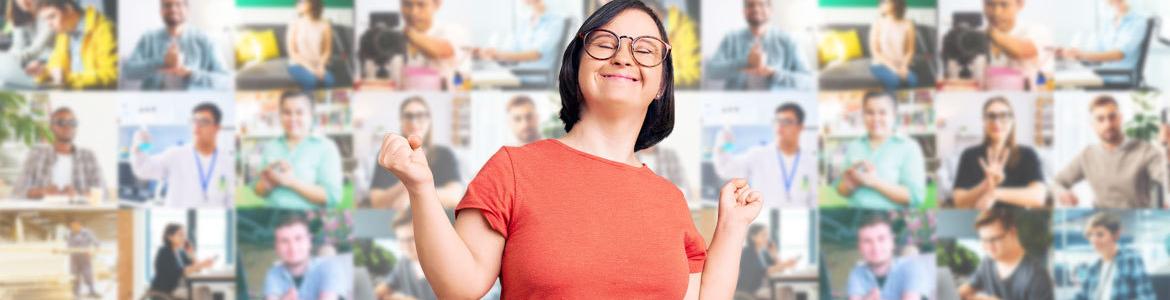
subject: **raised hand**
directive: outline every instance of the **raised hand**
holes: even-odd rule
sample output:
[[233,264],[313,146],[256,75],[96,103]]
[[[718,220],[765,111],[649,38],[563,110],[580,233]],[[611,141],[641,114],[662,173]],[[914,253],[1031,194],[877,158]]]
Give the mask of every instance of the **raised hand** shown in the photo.
[[999,186],[1004,181],[1005,177],[1004,168],[1010,156],[1010,152],[1006,149],[993,150],[989,148],[985,158],[980,158],[980,163],[985,175],[985,179],[993,188]]
[[404,185],[408,190],[414,188],[433,184],[433,175],[430,170],[422,144],[422,139],[415,135],[405,138],[400,135],[391,133],[385,135],[378,157],[378,165],[395,175]]
[[745,179],[736,178],[729,181],[722,187],[719,198],[718,210],[719,220],[728,220],[739,225],[748,225],[757,217],[762,207],[762,197],[760,192],[752,190]]

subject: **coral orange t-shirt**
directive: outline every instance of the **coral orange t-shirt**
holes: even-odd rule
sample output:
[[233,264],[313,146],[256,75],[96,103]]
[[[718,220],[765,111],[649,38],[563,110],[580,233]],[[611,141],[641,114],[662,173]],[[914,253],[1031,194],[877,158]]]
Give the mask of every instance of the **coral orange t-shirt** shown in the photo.
[[707,246],[695,227],[683,195],[675,186],[646,167],[639,168],[584,153],[555,140],[543,140],[520,147],[505,147],[492,156],[471,182],[465,195],[456,210],[479,209],[491,227],[505,238],[500,274],[503,298],[513,299],[681,299],[687,291],[689,273],[702,272]]

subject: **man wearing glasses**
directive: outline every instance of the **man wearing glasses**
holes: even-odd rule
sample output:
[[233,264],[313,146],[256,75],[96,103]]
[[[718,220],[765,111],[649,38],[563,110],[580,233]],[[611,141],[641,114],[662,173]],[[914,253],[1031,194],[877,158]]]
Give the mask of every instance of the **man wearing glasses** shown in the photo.
[[148,154],[150,135],[144,130],[139,130],[134,136],[130,150],[130,161],[131,169],[135,177],[141,180],[165,180],[166,192],[164,206],[180,208],[206,207],[217,208],[231,207],[233,196],[234,169],[233,165],[234,155],[231,151],[217,146],[217,137],[221,126],[222,114],[220,109],[214,104],[206,102],[195,106],[192,112],[191,123],[194,143],[169,147],[156,154]]
[[1090,108],[1093,126],[1101,143],[1085,147],[1056,177],[1057,200],[1064,206],[1077,206],[1081,200],[1069,190],[1078,183],[1086,179],[1094,194],[1093,206],[1097,208],[1150,208],[1164,206],[1151,197],[1151,192],[1156,183],[1166,190],[1168,167],[1166,155],[1163,149],[1149,142],[1127,138],[1122,131],[1122,118],[1118,103],[1112,96],[1102,95],[1092,101]]
[[815,208],[817,197],[816,189],[817,171],[816,157],[812,149],[801,149],[800,141],[805,115],[804,110],[797,104],[789,102],[778,106],[774,112],[773,127],[776,141],[767,145],[753,146],[737,156],[727,152],[734,146],[734,138],[731,132],[725,129],[719,135],[713,148],[714,169],[721,178],[745,178],[763,194],[765,206],[770,209],[785,208]]
[[815,85],[813,73],[803,59],[794,39],[784,32],[774,28],[769,22],[772,11],[772,0],[744,0],[744,15],[749,27],[729,33],[723,38],[715,55],[705,62],[705,77],[709,79],[726,79],[723,88],[734,90],[752,90],[783,89],[812,90]]
[[1054,298],[1052,281],[1045,264],[1041,259],[1027,252],[1020,243],[1014,210],[1019,208],[1005,207],[995,207],[984,211],[976,218],[975,227],[983,248],[987,255],[980,263],[969,282],[959,287],[959,295],[963,300],[1020,299],[1050,300]]
[[15,195],[21,195],[30,199],[41,199],[48,196],[61,196],[73,198],[85,195],[94,189],[100,190],[103,186],[101,170],[96,157],[92,151],[78,147],[73,142],[78,122],[72,110],[66,107],[62,107],[53,111],[50,116],[50,128],[52,132],[52,144],[47,147],[38,147],[31,149],[24,163],[22,175],[15,186]]

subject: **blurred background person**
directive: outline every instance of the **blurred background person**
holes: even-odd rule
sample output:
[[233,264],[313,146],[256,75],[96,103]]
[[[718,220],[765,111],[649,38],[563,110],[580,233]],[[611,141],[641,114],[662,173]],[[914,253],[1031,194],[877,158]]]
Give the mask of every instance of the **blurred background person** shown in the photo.
[[908,137],[897,135],[894,129],[897,118],[897,102],[891,94],[879,92],[868,92],[862,97],[863,119],[866,129],[866,136],[846,144],[845,165],[847,169],[835,185],[838,193],[849,198],[850,205],[854,207],[891,210],[906,207],[919,207],[926,202],[926,168],[921,148],[917,141]]
[[113,22],[93,7],[82,8],[78,3],[72,0],[38,0],[38,16],[51,27],[56,34],[54,45],[45,67],[31,70],[33,74],[37,74],[40,83],[52,86],[74,89],[107,88],[115,87],[118,74],[118,64],[116,36]]
[[1084,233],[1086,238],[1100,257],[1085,272],[1086,276],[1081,284],[1074,299],[1078,300],[1099,299],[1109,299],[1116,300],[1127,299],[1152,300],[1157,298],[1153,288],[1152,283],[1146,272],[1146,267],[1139,253],[1130,248],[1123,248],[1119,245],[1121,237],[1121,220],[1119,216],[1111,212],[1100,212],[1093,215],[1086,224]]
[[351,288],[352,282],[344,282],[342,274],[337,273],[341,270],[331,263],[312,258],[311,254],[313,237],[310,232],[308,223],[304,218],[293,216],[282,220],[274,229],[274,249],[279,259],[267,272],[264,282],[264,300],[284,300],[289,299],[312,300],[339,300]]
[[734,143],[734,137],[728,128],[724,129],[716,140],[716,144],[712,147],[715,172],[722,178],[745,178],[760,190],[765,201],[765,205],[769,210],[781,208],[810,208],[816,206],[817,196],[816,190],[817,167],[815,149],[801,149],[800,136],[804,129],[805,111],[798,104],[790,102],[776,107],[772,122],[775,142],[765,145],[753,146],[743,154],[735,155],[726,152]]
[[435,300],[437,297],[428,283],[418,260],[418,255],[416,247],[413,226],[413,219],[410,210],[406,210],[395,220],[393,225],[396,239],[402,252],[394,266],[387,277],[386,281],[379,284],[374,290],[379,300],[413,299],[420,300]]
[[66,221],[70,227],[65,239],[67,248],[66,252],[69,254],[69,263],[70,273],[73,278],[73,286],[72,291],[76,300],[82,298],[82,285],[88,288],[89,292],[85,297],[94,298],[101,298],[94,285],[93,264],[93,257],[100,248],[100,242],[91,230],[84,227],[79,219],[70,219]]
[[870,27],[870,31],[868,35],[868,44],[873,60],[870,70],[887,92],[894,92],[900,87],[916,87],[918,82],[917,76],[909,69],[915,53],[916,34],[914,24],[911,20],[905,18],[907,7],[906,0],[880,0],[878,10],[881,15]]
[[[1025,0],[983,0],[983,11],[988,23],[987,34],[990,44],[989,68],[1003,68],[1017,73],[1008,75],[1012,77],[1021,76],[1030,84],[1035,85],[1040,72],[1051,74],[1053,68],[1050,50],[1046,50],[1051,44],[1050,34],[1046,28],[1033,24],[1019,18],[1020,11],[1024,8]],[[989,76],[1001,76],[998,74],[993,74]],[[988,71],[994,73],[994,69]]]
[[1046,205],[1045,200],[1047,189],[1044,181],[1039,155],[1030,147],[1017,144],[1015,114],[1010,102],[1002,96],[997,96],[987,100],[983,106],[983,123],[984,127],[983,142],[979,145],[968,148],[962,152],[955,182],[954,200],[956,207],[986,209],[998,203],[1028,208],[1042,207]]
[[535,102],[528,95],[517,95],[510,100],[507,105],[507,112],[508,122],[516,142],[515,146],[521,146],[538,140],[542,138],[539,127],[540,121]]
[[302,91],[310,92],[320,88],[328,88],[333,87],[335,80],[333,75],[328,70],[327,65],[332,54],[333,38],[332,26],[329,20],[323,19],[324,5],[323,0],[298,0],[296,6],[297,17],[288,23],[285,42],[289,60],[288,73],[300,86]]
[[309,94],[287,91],[281,94],[279,102],[280,120],[283,131],[282,136],[269,142],[262,147],[263,167],[259,178],[254,184],[254,191],[269,202],[270,207],[302,209],[309,209],[321,207],[333,207],[340,204],[343,192],[340,154],[335,142],[327,137],[311,134],[311,128],[313,121],[313,104]]
[[976,219],[975,226],[978,236],[987,255],[979,264],[970,281],[958,287],[959,296],[964,300],[981,299],[1028,299],[1053,300],[1053,282],[1046,265],[1041,257],[1046,253],[1030,253],[1022,246],[1016,220],[1015,208],[1007,207],[995,207],[980,213]]
[[407,40],[407,55],[405,63],[406,67],[425,68],[435,72],[446,80],[450,81],[456,70],[460,68],[461,60],[464,55],[462,49],[467,40],[466,33],[456,25],[435,20],[435,14],[442,4],[442,0],[400,0],[400,8],[405,23],[404,34]]
[[130,58],[123,62],[123,74],[127,79],[142,80],[142,90],[179,90],[226,89],[230,87],[232,78],[218,53],[217,49],[209,36],[199,29],[187,24],[187,17],[189,10],[189,0],[160,0],[160,11],[165,27],[147,32],[140,37]]
[[909,300],[917,300],[927,298],[932,292],[934,278],[923,272],[920,266],[916,265],[913,260],[895,258],[895,242],[896,238],[889,220],[879,215],[873,215],[860,224],[857,235],[857,246],[862,258],[862,262],[856,265],[849,274],[847,286],[848,298],[852,300],[892,300],[896,299]]
[[165,226],[163,236],[164,243],[158,250],[155,256],[154,267],[154,276],[150,284],[150,293],[175,298],[175,292],[179,287],[181,282],[189,275],[194,274],[210,267],[218,257],[213,257],[199,261],[195,261],[197,256],[194,247],[187,238],[187,231],[179,224],[172,223]]
[[[1148,17],[1132,10],[1129,0],[1105,0],[1106,4],[1112,9],[1112,19],[1097,28],[1096,37],[1087,47],[1080,48],[1074,47],[1057,48],[1056,55],[1060,58],[1095,64],[1101,69],[1136,70],[1141,50],[1142,42],[1148,30]],[[1128,76],[1101,76],[1106,83],[1126,82]]]
[[[445,146],[435,144],[432,137],[433,125],[430,108],[424,99],[418,96],[413,96],[404,100],[400,106],[399,111],[400,128],[403,135],[415,135],[423,138],[423,148],[429,162],[431,171],[434,175],[439,200],[446,208],[454,208],[460,200],[463,194],[464,186],[460,181],[460,177],[457,157],[451,149]],[[408,194],[405,187],[399,179],[391,173],[376,171],[372,177],[370,190],[371,208],[382,208],[405,209],[410,204]]]
[[53,32],[46,23],[38,18],[38,8],[41,0],[15,0],[9,2],[9,6],[5,14],[3,27],[0,31],[11,36],[11,44],[4,54],[14,57],[21,67],[29,71],[39,69],[43,62],[39,59],[48,54],[49,46],[53,36]]
[[234,160],[234,153],[217,145],[217,137],[221,131],[222,112],[214,103],[205,102],[194,106],[191,115],[191,127],[194,144],[173,146],[156,155],[149,155],[143,152],[143,145],[150,145],[150,135],[144,128],[136,132],[130,148],[130,164],[132,173],[137,179],[165,180],[167,192],[164,205],[170,207],[200,207],[231,208],[233,203],[235,175]]
[[76,197],[80,195],[87,195],[94,189],[101,189],[104,185],[100,166],[94,152],[89,149],[79,147],[73,144],[77,132],[78,120],[71,109],[67,107],[61,107],[50,113],[50,129],[52,133],[51,145],[31,148],[24,162],[23,169],[15,187],[15,195],[32,199],[39,199],[50,196]]
[[744,16],[748,24],[748,28],[732,32],[724,36],[715,55],[704,62],[706,78],[726,80],[724,89],[741,90],[790,89],[810,90],[815,87],[815,78],[811,70],[803,59],[795,41],[789,34],[769,24],[772,11],[772,0],[744,0]]
[[738,280],[736,286],[736,293],[751,295],[758,299],[766,299],[770,292],[770,287],[766,284],[769,276],[794,268],[799,261],[798,256],[784,261],[777,256],[779,252],[774,242],[769,239],[769,232],[763,224],[752,224],[749,228],[746,242],[741,255]]
[[[530,14],[524,17],[513,33],[508,45],[500,48],[486,47],[474,49],[471,56],[480,59],[512,64],[518,69],[554,70],[556,62],[561,54],[562,39],[565,32],[565,18],[548,12],[548,9],[544,0],[519,0],[527,7]],[[542,77],[535,79],[530,76],[519,76],[522,82],[530,84],[548,84]]]

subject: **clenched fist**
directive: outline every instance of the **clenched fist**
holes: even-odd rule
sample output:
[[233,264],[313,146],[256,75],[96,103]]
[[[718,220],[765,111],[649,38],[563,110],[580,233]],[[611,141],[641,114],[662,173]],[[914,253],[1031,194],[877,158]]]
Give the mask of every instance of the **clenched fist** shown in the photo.
[[422,139],[414,134],[407,138],[397,134],[387,133],[384,138],[378,157],[378,165],[395,175],[408,189],[433,185],[433,176],[428,164],[425,153],[422,147]]
[[752,190],[748,185],[746,180],[737,178],[731,180],[722,187],[720,194],[718,207],[720,220],[726,220],[744,225],[750,224],[758,215],[762,207],[762,197],[760,192]]

